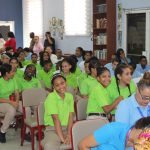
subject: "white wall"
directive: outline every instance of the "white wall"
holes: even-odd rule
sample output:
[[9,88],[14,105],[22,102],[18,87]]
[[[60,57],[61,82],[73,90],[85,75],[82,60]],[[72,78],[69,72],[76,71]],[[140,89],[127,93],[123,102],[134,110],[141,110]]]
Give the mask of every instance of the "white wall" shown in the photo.
[[[88,50],[92,50],[93,48],[93,42],[92,42],[90,37],[76,36],[64,36],[64,38],[63,40],[59,40],[58,37],[54,37],[56,42],[56,48],[59,48],[63,50],[63,53],[74,53],[75,49],[79,46],[83,47],[83,49]],[[44,10],[43,9],[44,21],[44,32],[49,30],[49,20],[53,17],[57,17],[64,20],[64,0],[43,0],[44,4],[43,6]]]

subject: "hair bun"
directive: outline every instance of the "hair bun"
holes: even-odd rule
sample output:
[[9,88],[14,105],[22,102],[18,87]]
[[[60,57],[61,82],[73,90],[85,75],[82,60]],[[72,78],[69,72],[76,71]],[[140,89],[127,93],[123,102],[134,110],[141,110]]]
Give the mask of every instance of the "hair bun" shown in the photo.
[[145,72],[143,76],[143,79],[148,80],[150,80],[150,72]]

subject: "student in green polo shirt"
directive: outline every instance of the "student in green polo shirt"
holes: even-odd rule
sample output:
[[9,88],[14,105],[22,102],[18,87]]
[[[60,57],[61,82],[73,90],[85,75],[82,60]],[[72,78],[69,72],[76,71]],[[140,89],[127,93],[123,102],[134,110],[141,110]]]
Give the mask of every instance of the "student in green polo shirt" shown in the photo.
[[36,53],[32,53],[31,58],[31,64],[34,64],[36,68],[37,72],[42,69],[40,65],[37,61],[38,59],[38,55]]
[[[120,64],[120,66],[119,64],[115,70],[115,77],[112,78],[112,82],[111,83],[108,87],[109,94],[111,101],[112,102],[113,102],[118,99],[118,100],[122,100],[131,96],[136,90],[136,86],[133,80],[132,79],[131,70],[129,66],[124,64]],[[115,111],[113,111],[112,114],[115,114]]]
[[15,72],[14,77],[16,79],[19,91],[21,90],[20,83],[21,85],[21,80],[23,77],[24,72],[18,68],[18,63],[19,63],[16,57],[12,57],[14,58],[11,58],[9,64],[12,66],[12,70]]
[[106,67],[98,67],[97,70],[97,79],[99,83],[96,87],[93,88],[89,96],[87,110],[87,115],[88,115],[87,119],[94,119],[103,117],[107,119],[107,114],[117,106],[120,101],[118,100],[114,101],[111,105],[110,103],[110,99],[109,94],[107,90],[107,88],[111,81],[111,77],[110,72]]
[[96,68],[100,67],[100,65],[99,60],[95,57],[94,57],[90,59],[89,62],[89,69],[90,73],[86,79],[82,81],[81,85],[80,90],[81,97],[86,98],[88,97],[92,89],[99,84],[96,78],[97,76],[97,72]]
[[40,88],[41,86],[40,82],[36,77],[36,69],[34,65],[32,64],[28,65],[27,66],[24,73],[24,77],[21,81],[21,91],[26,90],[24,89],[36,88]]
[[38,76],[37,76],[39,80],[42,80],[43,81],[45,85],[45,89],[50,92],[52,91],[51,82],[52,77],[54,72],[56,71],[54,67],[53,66],[52,62],[48,60],[46,61],[44,61],[43,65],[44,65],[43,69],[38,72]]
[[84,68],[85,72],[83,72],[77,77],[78,85],[79,89],[81,89],[81,85],[84,80],[84,79],[88,78],[89,73],[90,75],[89,66],[89,61],[90,60],[84,62]]
[[[44,150],[54,150],[59,149],[61,144],[65,144],[70,145],[71,143],[71,128],[73,124],[73,118],[74,106],[74,102],[72,94],[66,92],[67,88],[66,79],[60,74],[58,73],[53,76],[51,83],[54,89],[54,91],[48,95],[48,96],[45,101],[44,105],[45,107],[44,120],[46,128],[44,140],[43,139]],[[72,147],[68,148],[69,149]]]
[[[0,133],[0,143],[6,143],[6,139],[5,135],[10,124],[13,120],[16,114],[16,109],[18,108],[19,104],[19,94],[17,84],[15,79],[13,79],[14,74],[14,70],[13,72],[11,65],[7,64],[3,64],[0,68],[1,76],[0,80],[0,84],[1,88],[0,89],[0,112],[4,114],[5,114],[4,120],[3,121],[3,125],[1,126]],[[14,97],[13,102],[10,98],[10,95],[12,95],[13,93]]]
[[42,69],[44,65],[44,61],[45,61],[49,60],[50,62],[50,57],[48,52],[44,51],[45,52],[41,52],[40,55],[40,65]]
[[76,67],[76,65],[71,57],[66,57],[66,58],[62,60],[61,69],[62,73],[65,77],[67,82],[67,85],[75,90],[77,90],[77,79],[75,74],[74,74]]

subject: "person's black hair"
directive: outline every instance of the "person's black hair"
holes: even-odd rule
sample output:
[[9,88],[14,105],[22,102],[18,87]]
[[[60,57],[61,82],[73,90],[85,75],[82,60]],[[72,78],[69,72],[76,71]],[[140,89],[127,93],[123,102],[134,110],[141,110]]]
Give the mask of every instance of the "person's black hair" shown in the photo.
[[76,64],[78,61],[77,57],[75,56],[77,55],[70,55],[72,56],[68,56],[73,59]]
[[9,64],[2,64],[0,68],[1,77],[3,77],[7,74],[5,73],[10,73],[11,69],[12,71],[12,66]]
[[85,61],[85,56],[88,52],[92,57],[93,52],[92,54],[92,51],[84,51],[83,58]]
[[52,64],[51,60],[47,60],[43,62],[43,66],[48,65],[46,64],[51,64],[52,66]]
[[26,46],[23,50],[26,52],[30,52],[30,49],[27,47]]
[[0,38],[3,38],[2,34],[0,32]]
[[48,30],[45,34],[46,36],[46,34],[50,35],[51,34]]
[[106,71],[108,71],[110,74],[110,70],[108,68],[104,67],[100,67],[96,68],[97,72],[97,76],[103,75],[102,74]]
[[120,49],[117,49],[116,56],[118,59],[121,64],[121,60],[120,56],[121,52],[125,52],[124,51],[122,48],[118,48]]
[[70,72],[73,73],[75,72],[77,65],[76,67],[76,63],[75,60],[71,57],[66,57],[66,58],[62,60],[61,64],[60,68],[61,66],[61,71],[63,71],[62,68],[62,63],[65,62],[66,62],[71,65]]
[[[91,75],[91,71],[93,67],[94,68],[96,69],[102,65],[100,64],[99,60],[95,59],[90,59],[89,62],[89,70]],[[95,58],[96,58],[96,57],[95,56]]]
[[14,57],[13,56],[13,55],[7,52],[4,54],[6,55],[10,58]]
[[12,46],[8,46],[7,48],[6,46],[6,52],[14,48],[10,47]]
[[32,52],[31,57],[33,56],[37,56],[38,57],[37,53],[33,53]]
[[144,129],[149,126],[150,126],[150,116],[146,117],[144,117],[136,121],[135,125],[134,126],[135,129]]
[[14,33],[10,31],[9,33],[8,31],[8,37],[11,38],[15,38]]
[[94,57],[91,57],[89,61],[96,60],[94,61],[99,61],[99,60],[96,56],[92,56]]
[[30,64],[26,66],[24,73],[24,76],[25,78],[28,68],[33,67],[35,68],[35,72],[33,76],[31,77],[36,77],[36,68],[34,64]]
[[119,59],[118,58],[114,58],[110,61],[113,63],[113,62],[117,62],[120,63]]
[[135,70],[137,65],[135,64],[137,63],[132,63],[134,62],[130,63],[127,65],[132,66],[133,70]]
[[52,87],[54,84],[55,79],[62,77],[60,78],[63,78],[66,82],[66,78],[60,73],[57,73],[53,75],[51,81]]
[[[44,64],[44,62],[43,57],[46,52],[48,55],[49,56],[49,53],[45,51],[43,52],[41,52],[40,55],[40,64],[43,68]],[[51,62],[50,57],[48,58],[49,62],[50,60]]]
[[18,59],[16,57],[12,57],[9,61],[9,64],[12,60],[16,60],[17,63],[19,63]]
[[82,47],[78,47],[75,49],[79,49],[82,54],[83,54],[83,50],[84,51]]
[[[117,88],[119,95],[120,95],[119,81],[119,79],[117,75],[122,75],[124,70],[124,69],[129,68],[129,66],[125,64],[121,64],[117,65],[117,66],[115,70],[115,76]],[[127,86],[129,90],[130,95],[128,96],[131,96],[132,95],[130,87],[130,84],[127,84]]]
[[140,56],[140,62],[142,59],[146,59],[147,61],[147,57],[145,56]]

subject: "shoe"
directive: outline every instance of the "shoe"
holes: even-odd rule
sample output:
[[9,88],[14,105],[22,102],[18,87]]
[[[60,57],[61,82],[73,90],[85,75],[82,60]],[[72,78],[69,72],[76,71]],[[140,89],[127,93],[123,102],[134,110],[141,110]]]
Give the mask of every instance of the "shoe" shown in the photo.
[[5,134],[7,133],[4,133],[0,132],[0,142],[2,143],[6,143],[6,139]]
[[25,139],[27,142],[31,142],[31,137],[30,133],[26,133],[25,135]]

